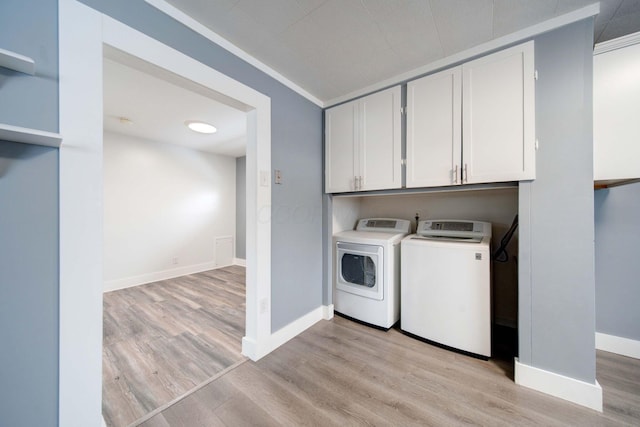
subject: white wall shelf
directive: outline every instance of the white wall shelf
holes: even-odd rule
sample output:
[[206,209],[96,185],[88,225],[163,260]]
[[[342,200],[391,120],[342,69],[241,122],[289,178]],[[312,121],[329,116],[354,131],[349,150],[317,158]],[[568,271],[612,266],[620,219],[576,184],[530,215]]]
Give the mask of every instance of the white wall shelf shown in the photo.
[[2,67],[31,75],[35,75],[35,62],[32,58],[22,55],[6,50],[0,48],[0,67]]
[[640,178],[632,178],[628,179],[621,179],[599,180],[594,180],[594,190],[606,189],[619,186],[640,182]]
[[53,147],[59,147],[63,138],[60,134],[33,129],[9,125],[0,123],[0,141],[8,141]]

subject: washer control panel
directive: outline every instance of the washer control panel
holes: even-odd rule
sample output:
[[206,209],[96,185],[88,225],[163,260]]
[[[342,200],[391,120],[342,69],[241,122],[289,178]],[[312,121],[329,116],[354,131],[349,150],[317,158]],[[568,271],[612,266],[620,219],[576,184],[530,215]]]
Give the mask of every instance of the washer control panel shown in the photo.
[[420,236],[431,238],[443,238],[466,239],[481,240],[482,238],[491,236],[491,224],[487,222],[467,220],[425,220],[419,222],[417,233]]

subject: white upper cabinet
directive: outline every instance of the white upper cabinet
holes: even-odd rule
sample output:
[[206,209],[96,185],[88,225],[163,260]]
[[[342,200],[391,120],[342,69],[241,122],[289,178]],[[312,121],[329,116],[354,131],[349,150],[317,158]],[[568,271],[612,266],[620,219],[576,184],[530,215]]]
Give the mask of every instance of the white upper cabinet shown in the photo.
[[327,109],[325,115],[325,141],[326,145],[325,160],[325,190],[330,193],[401,188],[401,88],[397,86],[339,106]]
[[594,180],[626,180],[640,178],[640,39],[634,44],[594,55],[593,127],[594,135]]
[[408,188],[417,187],[446,186],[460,183],[461,159],[461,123],[462,119],[461,90],[461,67],[448,70],[407,83],[407,153],[406,184]]
[[529,42],[408,83],[407,92],[407,187],[424,187],[526,180],[535,178],[535,94],[533,42]]
[[325,185],[327,193],[354,191],[356,186],[355,176],[356,146],[359,137],[357,123],[358,103],[354,101],[326,110],[325,115]]
[[361,186],[360,190],[374,190],[400,188],[402,184],[401,179],[402,160],[401,155],[401,88],[399,86],[368,96],[360,100],[361,142],[360,162]]
[[463,122],[462,126],[463,140],[463,183],[479,183],[528,180],[535,178],[535,111],[534,46],[532,41],[481,58],[464,64],[462,70]]

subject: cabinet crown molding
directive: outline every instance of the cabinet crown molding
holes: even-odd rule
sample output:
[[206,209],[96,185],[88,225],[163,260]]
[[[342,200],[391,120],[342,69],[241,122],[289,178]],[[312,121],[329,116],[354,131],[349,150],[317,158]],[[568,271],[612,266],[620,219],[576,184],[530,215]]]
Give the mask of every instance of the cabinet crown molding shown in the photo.
[[598,55],[604,53],[619,49],[636,44],[640,44],[640,31],[632,34],[627,35],[614,39],[600,43],[595,45],[594,50],[594,55]]

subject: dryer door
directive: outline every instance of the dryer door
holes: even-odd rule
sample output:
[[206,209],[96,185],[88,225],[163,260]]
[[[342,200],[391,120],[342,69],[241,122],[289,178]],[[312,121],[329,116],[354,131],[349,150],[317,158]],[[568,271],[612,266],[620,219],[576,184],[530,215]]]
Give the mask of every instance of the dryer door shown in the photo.
[[383,272],[383,247],[376,245],[358,244],[352,243],[336,242],[336,288],[343,291],[373,299],[379,300],[383,300],[384,277]]

